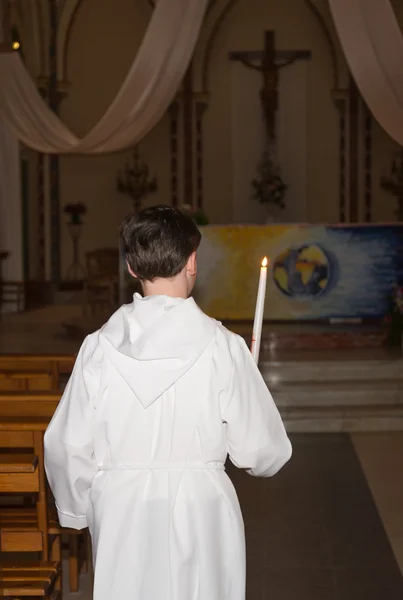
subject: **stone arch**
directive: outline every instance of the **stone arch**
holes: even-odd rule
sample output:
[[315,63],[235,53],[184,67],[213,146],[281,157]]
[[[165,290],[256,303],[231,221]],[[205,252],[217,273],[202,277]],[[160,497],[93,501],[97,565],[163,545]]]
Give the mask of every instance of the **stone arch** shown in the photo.
[[39,67],[39,75],[45,75],[48,71],[48,57],[47,46],[49,38],[48,15],[48,5],[45,6],[41,0],[35,0],[32,4],[32,11],[34,34],[37,48]]
[[65,82],[67,81],[67,53],[71,30],[78,12],[80,6],[84,0],[64,0],[59,19],[57,41],[57,77],[58,81]]
[[[71,33],[76,18],[80,8],[85,0],[63,0],[59,20],[57,42],[57,58],[58,62],[57,77],[59,82],[68,82],[67,61],[68,51]],[[152,10],[155,5],[154,0],[140,0],[144,3]]]
[[50,42],[50,22],[49,5],[47,0],[36,0],[36,8],[38,27],[38,35],[40,47],[41,61],[41,67],[40,76],[48,76],[50,71],[49,62],[49,52],[48,50]]
[[[226,0],[218,13],[214,10],[209,11],[216,14],[208,34],[202,42],[201,46],[198,51],[202,55],[200,66],[200,82],[201,88],[204,93],[208,93],[209,87],[209,66],[215,43],[225,22],[235,7],[239,2],[239,0]],[[319,7],[315,0],[303,0],[317,22],[327,44],[330,56],[332,68],[334,89],[338,89],[340,77],[339,74],[339,60],[336,41],[323,12]]]

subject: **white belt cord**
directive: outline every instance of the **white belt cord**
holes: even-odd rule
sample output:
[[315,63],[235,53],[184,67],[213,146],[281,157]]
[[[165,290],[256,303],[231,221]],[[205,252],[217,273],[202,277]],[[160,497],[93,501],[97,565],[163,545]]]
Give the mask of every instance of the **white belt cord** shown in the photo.
[[98,471],[171,471],[173,470],[202,471],[206,470],[211,471],[224,471],[225,467],[223,463],[219,462],[201,463],[188,463],[166,462],[162,463],[152,461],[154,462],[140,463],[130,463],[102,464],[98,466]]

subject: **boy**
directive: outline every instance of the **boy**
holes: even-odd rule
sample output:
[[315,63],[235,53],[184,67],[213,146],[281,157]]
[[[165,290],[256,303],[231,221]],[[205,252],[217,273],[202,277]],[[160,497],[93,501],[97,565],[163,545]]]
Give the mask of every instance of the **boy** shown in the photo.
[[89,526],[93,542],[95,565],[94,600],[245,600],[245,546],[242,516],[235,491],[224,470],[227,452],[235,465],[256,476],[273,476],[291,457],[291,446],[276,407],[244,341],[201,311],[190,296],[195,282],[197,268],[196,253],[201,236],[194,222],[178,210],[165,206],[156,206],[129,216],[122,225],[121,234],[131,275],[140,279],[145,297],[135,294],[132,304],[122,306],[101,330],[87,337],[79,353],[72,376],[45,436],[46,468],[49,481],[55,496],[61,525],[78,529]]

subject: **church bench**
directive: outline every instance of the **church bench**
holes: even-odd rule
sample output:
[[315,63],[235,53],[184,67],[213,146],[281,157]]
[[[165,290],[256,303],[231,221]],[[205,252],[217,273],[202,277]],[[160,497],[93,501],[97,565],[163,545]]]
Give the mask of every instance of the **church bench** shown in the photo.
[[0,372],[39,372],[46,373],[50,376],[52,384],[51,390],[55,392],[60,391],[60,377],[64,375],[70,375],[74,366],[75,360],[75,356],[71,355],[36,355],[11,354],[7,355],[0,355]]
[[[6,489],[0,485],[0,490],[12,494],[31,494],[35,497],[37,516],[37,534],[33,528],[28,528],[30,544],[38,543],[40,537],[41,545],[40,549],[42,560],[48,560],[49,554],[47,499],[46,480],[44,466],[44,457],[43,436],[50,418],[38,417],[26,417],[22,415],[9,417],[0,414],[0,448],[24,448],[28,453],[32,453],[36,456],[37,464],[35,471],[37,478],[35,482],[27,480],[25,489],[24,482],[18,484],[17,477],[28,476],[33,477],[32,473],[21,474],[14,473],[14,481],[9,480],[9,485]],[[15,549],[24,537],[24,530],[20,529],[12,535],[9,529],[2,538],[4,545],[6,539],[9,548],[15,543]],[[6,454],[7,458],[12,458],[13,454]],[[8,446],[3,445],[4,440],[8,442]],[[15,432],[17,434],[15,440],[12,439]],[[15,442],[23,445],[18,447]],[[2,439],[4,432],[6,439]]]
[[[37,456],[30,454],[21,455],[7,454],[0,454],[0,493],[23,494],[28,493],[39,494],[40,488],[38,461]],[[16,524],[0,520],[0,552],[42,552],[43,546],[43,533],[37,523],[31,524],[25,523],[20,526],[16,526]]]
[[22,421],[27,417],[43,417],[49,420],[53,415],[59,403],[61,395],[60,393],[46,392],[0,392],[0,417],[19,417]]
[[46,600],[54,600],[61,597],[59,593],[57,597],[52,594],[53,582],[49,583],[49,579],[47,576],[46,580],[39,580],[41,581],[34,580],[16,581],[12,580],[4,583],[0,583],[0,597],[6,597],[9,599],[13,599],[18,600],[23,597],[39,598],[43,598]]
[[[61,535],[66,535],[68,539],[69,553],[69,582],[71,591],[79,591],[79,571],[88,569],[91,563],[91,555],[88,530],[84,532],[60,527],[54,507],[48,509],[47,522],[47,528],[50,545],[51,558],[59,560],[61,552]],[[18,448],[31,449],[39,446],[43,450],[43,436],[54,410],[48,417],[34,416],[23,416],[18,409],[18,415],[7,416],[0,416],[0,448]],[[12,523],[15,532],[26,527],[32,528],[40,526],[35,509],[23,507],[0,508],[0,520],[9,528]],[[6,395],[11,399],[16,396]],[[55,399],[59,399],[60,393]]]
[[39,562],[37,563],[14,565],[3,567],[1,572],[2,580],[7,582],[12,581],[22,581],[30,579],[32,581],[40,581],[47,580],[50,584],[58,570],[57,563],[51,563]]
[[[51,547],[51,558],[55,560],[60,560],[61,553],[60,542],[60,536],[65,535],[68,542],[69,588],[71,592],[75,592],[79,591],[79,575],[82,570],[84,572],[88,571],[91,553],[89,535],[88,530],[80,531],[68,528],[62,528],[59,523],[56,510],[53,506],[49,512],[48,532],[53,540]],[[0,530],[17,532],[19,531],[34,530],[38,528],[37,521],[36,508],[16,507],[0,508]],[[59,546],[55,547],[53,546],[59,542]]]
[[0,392],[19,391],[36,391],[49,392],[53,390],[53,378],[51,373],[44,371],[16,371],[4,370],[0,372]]
[[2,566],[0,570],[0,597],[18,598],[25,597],[41,597],[50,600],[50,598],[55,599],[53,592],[57,586],[60,574],[60,562],[42,562],[44,561],[30,562],[23,561],[20,563],[13,563],[6,560],[4,561],[2,556]]
[[25,492],[23,491],[39,493],[38,458],[32,454],[16,455],[18,454],[0,454],[0,493]]
[[[35,432],[32,441],[40,456],[30,453],[22,454],[0,453],[0,493],[11,494],[32,494],[35,499],[36,505],[31,512],[34,518],[18,517],[19,510],[7,511],[0,518],[0,546],[1,560],[0,595],[13,597],[38,595],[47,597],[54,586],[60,590],[61,583],[58,574],[60,570],[61,553],[60,548],[60,534],[53,536],[53,544],[49,541],[46,499],[46,485],[43,471],[43,448],[39,442],[37,432]],[[51,556],[55,561],[56,568],[49,569],[43,564],[34,566],[21,565],[20,554],[33,553],[41,553],[43,560],[48,560],[49,547],[51,547]],[[14,554],[15,558],[13,563],[8,562],[7,568],[3,557]],[[26,509],[22,508],[22,515],[26,514]]]

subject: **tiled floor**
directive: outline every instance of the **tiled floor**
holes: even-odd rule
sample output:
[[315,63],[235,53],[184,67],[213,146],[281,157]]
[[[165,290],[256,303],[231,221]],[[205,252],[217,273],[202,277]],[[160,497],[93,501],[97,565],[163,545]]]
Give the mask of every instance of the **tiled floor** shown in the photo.
[[[381,513],[390,538],[401,535],[403,527],[403,485],[400,473],[400,463],[403,446],[403,434],[363,434],[354,437],[353,443],[348,435],[313,434],[293,435],[294,457],[282,473],[270,480],[254,479],[230,466],[228,471],[236,486],[244,514],[247,536],[248,590],[247,600],[403,600],[403,580],[379,513]],[[68,599],[90,600],[91,596],[88,579],[83,576],[80,594],[67,595]],[[370,487],[378,504],[374,503]],[[361,463],[368,474],[366,479]]]
[[403,485],[402,468],[403,446],[403,432],[388,432],[386,433],[376,433],[354,434],[352,440],[366,476],[369,485],[402,573],[403,575]]

